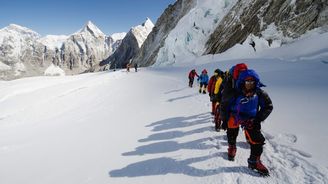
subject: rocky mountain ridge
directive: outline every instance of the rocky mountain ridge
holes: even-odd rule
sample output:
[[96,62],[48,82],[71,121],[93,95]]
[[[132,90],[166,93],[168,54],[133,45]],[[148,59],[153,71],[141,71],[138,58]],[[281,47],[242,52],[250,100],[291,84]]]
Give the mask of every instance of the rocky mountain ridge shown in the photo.
[[0,30],[0,79],[7,80],[30,76],[43,75],[47,68],[53,64],[64,70],[66,74],[78,74],[80,73],[94,71],[99,62],[111,55],[121,42],[120,37],[119,37],[114,41],[111,36],[107,36],[96,26],[89,20],[83,27],[83,28],[69,36],[63,35],[48,35],[42,38],[39,34],[32,30],[18,25],[12,24]]

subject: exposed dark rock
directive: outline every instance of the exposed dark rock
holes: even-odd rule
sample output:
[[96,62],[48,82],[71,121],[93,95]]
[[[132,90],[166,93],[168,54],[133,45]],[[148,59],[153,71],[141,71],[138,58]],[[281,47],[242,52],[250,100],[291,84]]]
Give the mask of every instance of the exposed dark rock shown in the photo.
[[[292,38],[297,38],[309,30],[327,25],[328,21],[328,2],[324,0],[296,0],[294,5],[290,0],[255,0],[245,4],[245,1],[239,1],[224,18],[211,36],[206,45],[207,49],[205,54],[211,54],[222,53],[236,44],[243,43],[250,34],[251,34],[261,37],[261,32],[266,29],[268,25],[274,23],[278,30],[282,32],[284,36]],[[272,40],[268,39],[268,43],[272,42]]]

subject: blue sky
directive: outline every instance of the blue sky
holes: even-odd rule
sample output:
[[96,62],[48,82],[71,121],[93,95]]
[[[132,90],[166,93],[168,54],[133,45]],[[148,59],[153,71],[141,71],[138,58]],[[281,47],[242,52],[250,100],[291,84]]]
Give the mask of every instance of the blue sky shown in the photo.
[[9,0],[1,1],[0,8],[0,29],[12,23],[27,27],[37,32],[43,36],[50,34],[55,35],[63,34],[68,35],[78,31],[89,19],[96,25],[107,35],[118,32],[127,32],[131,27],[143,23],[146,19],[148,17],[155,23],[157,19],[167,7],[169,4],[173,4],[176,0],[88,0]]

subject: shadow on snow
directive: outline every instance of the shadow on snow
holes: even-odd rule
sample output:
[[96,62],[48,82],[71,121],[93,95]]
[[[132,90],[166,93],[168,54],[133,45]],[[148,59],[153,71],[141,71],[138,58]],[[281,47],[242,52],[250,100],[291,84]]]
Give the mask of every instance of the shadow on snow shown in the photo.
[[196,92],[195,94],[187,95],[179,97],[173,98],[166,100],[169,102],[173,102],[174,101],[183,99],[193,97],[198,95]]
[[[163,157],[152,159],[142,161],[130,164],[123,168],[110,171],[109,174],[110,177],[137,177],[157,175],[176,174],[183,174],[191,176],[200,177],[215,175],[221,173],[244,173],[248,175],[258,176],[256,173],[252,172],[245,166],[233,167],[221,167],[214,169],[201,169],[190,166],[191,164],[208,160],[214,158],[221,157],[227,161],[227,152],[218,152],[211,155],[186,159],[184,160],[178,160],[167,157]],[[208,144],[208,141],[219,140],[224,140],[225,135],[220,135],[220,136],[204,138],[184,143],[179,143],[175,141],[170,141],[170,139],[178,138],[208,131],[212,128],[208,127],[204,127],[188,131],[171,131],[152,134],[146,138],[138,140],[139,142],[158,141],[162,141],[137,147],[134,151],[127,152],[122,154],[124,156],[133,156],[137,155],[140,156],[148,154],[155,154],[172,152],[177,151],[182,149],[201,150],[211,149],[216,146]],[[155,122],[146,127],[153,127],[152,131],[154,132],[187,127],[207,123],[209,123],[211,118],[208,113],[205,113],[188,117],[181,117],[171,118]],[[247,143],[239,143],[238,147],[247,147]],[[218,149],[221,149],[219,145]]]
[[204,113],[202,114],[196,115],[188,117],[179,117],[171,118],[155,122],[149,125],[146,126],[149,127],[153,127],[152,131],[160,131],[172,129],[181,128],[187,127],[195,125],[203,124],[207,123],[211,121],[211,118],[208,113]]
[[183,174],[196,177],[204,177],[209,176],[216,175],[220,173],[244,173],[248,175],[258,176],[257,174],[252,172],[245,166],[235,167],[237,166],[231,167],[220,167],[216,169],[211,169],[205,170],[196,168],[189,165],[191,164],[207,160],[212,158],[217,157],[217,154],[207,156],[188,159],[179,161],[171,158],[165,157],[147,160],[131,164],[121,169],[117,170],[110,171],[109,174],[112,177],[137,177],[157,175],[176,174]]
[[203,150],[213,148],[213,147],[214,146],[205,144],[206,141],[210,141],[212,139],[210,138],[205,138],[193,141],[192,141],[185,143],[179,143],[175,141],[167,141],[149,144],[150,145],[141,146],[137,147],[135,151],[124,153],[122,154],[123,156],[140,155],[150,154],[163,153],[171,152],[180,150],[181,149],[189,149],[194,150],[192,149]]

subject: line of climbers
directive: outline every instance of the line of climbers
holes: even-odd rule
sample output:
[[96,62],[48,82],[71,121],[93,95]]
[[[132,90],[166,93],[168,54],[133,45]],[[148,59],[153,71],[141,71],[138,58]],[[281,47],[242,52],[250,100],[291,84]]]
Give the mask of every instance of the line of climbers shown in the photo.
[[248,167],[258,172],[262,175],[267,176],[269,175],[269,171],[262,163],[260,159],[265,142],[265,138],[261,132],[261,123],[269,116],[273,109],[272,101],[269,96],[261,87],[266,87],[261,82],[258,74],[253,70],[248,68],[245,63],[235,64],[229,71],[224,72],[219,69],[214,69],[214,74],[208,82],[207,70],[203,70],[202,74],[199,77],[194,68],[189,74],[189,86],[192,87],[195,75],[201,83],[199,92],[207,93],[203,87],[208,85],[207,91],[209,92],[210,100],[212,104],[211,114],[214,115],[215,131],[226,130],[226,132],[228,143],[228,160],[234,161],[237,149],[236,146],[236,141],[239,131],[240,126],[243,130],[247,141],[250,145],[250,156],[248,159]]

